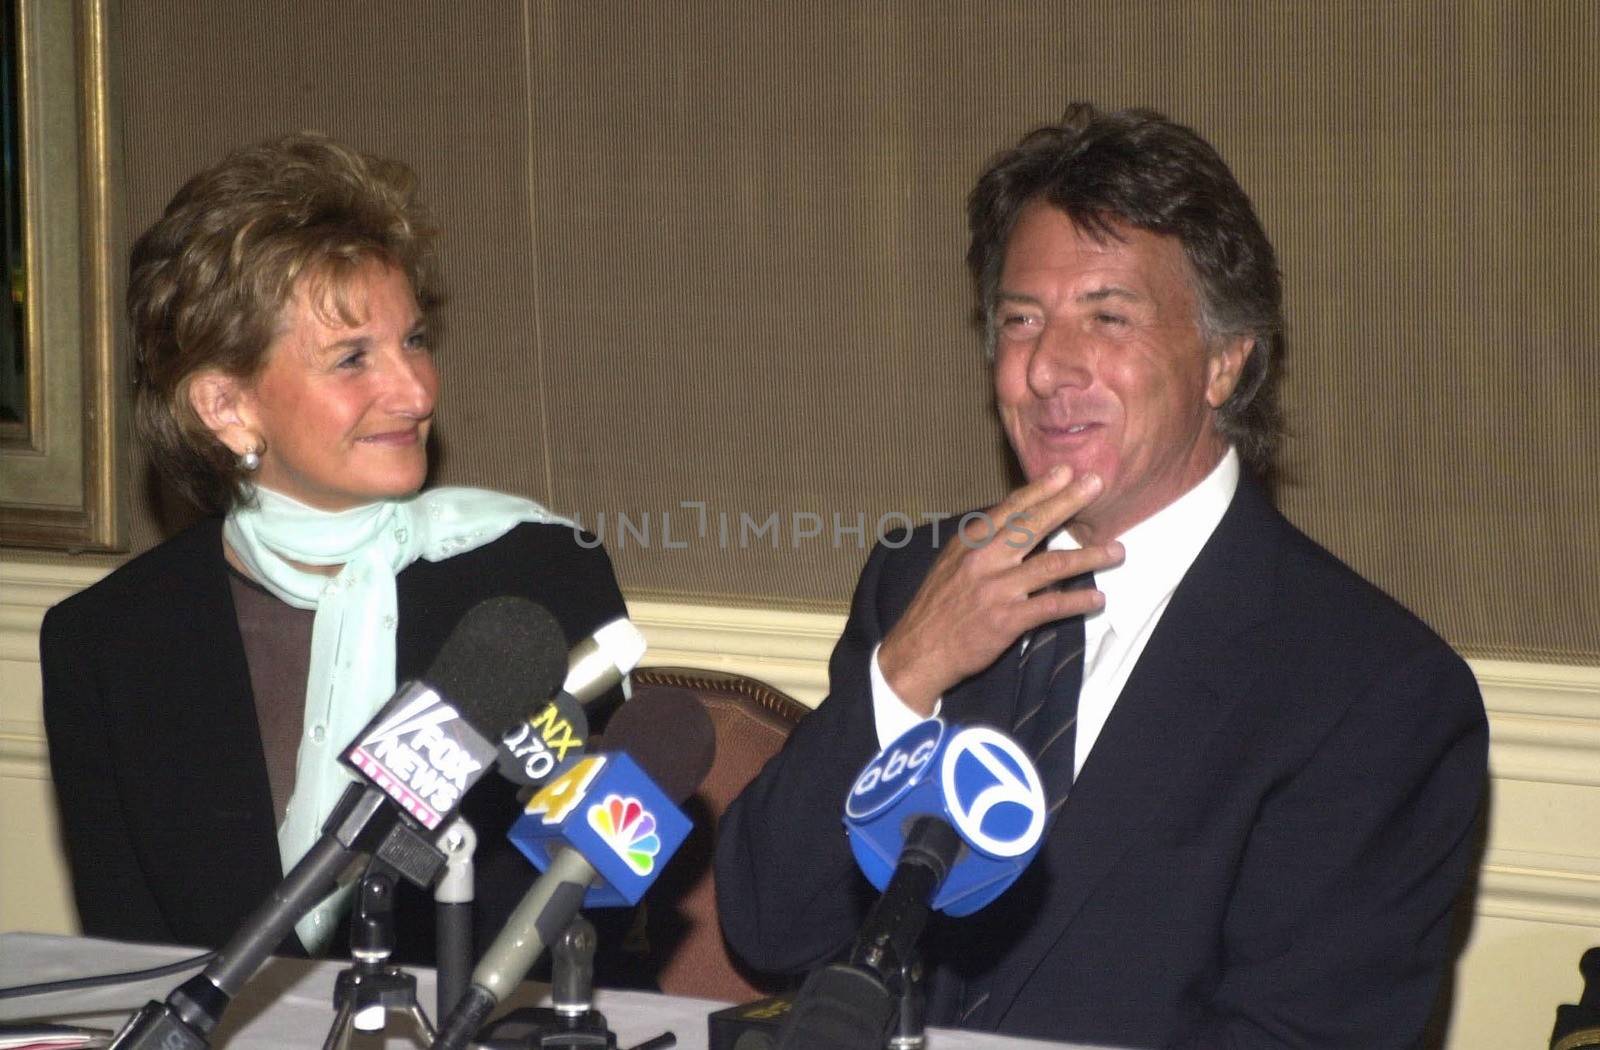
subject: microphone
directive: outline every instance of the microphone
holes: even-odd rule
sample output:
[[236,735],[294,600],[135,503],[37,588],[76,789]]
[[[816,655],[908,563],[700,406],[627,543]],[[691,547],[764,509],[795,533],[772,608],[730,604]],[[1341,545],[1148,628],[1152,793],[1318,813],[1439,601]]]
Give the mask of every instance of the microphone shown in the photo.
[[620,906],[636,904],[689,833],[690,823],[677,808],[708,773],[715,751],[715,734],[708,715],[693,695],[680,691],[661,691],[623,705],[611,719],[603,753],[585,756],[534,795],[508,835],[542,872],[474,970],[471,984],[439,1031],[432,1050],[463,1050],[497,1004],[520,982],[545,949],[564,932],[581,906]]
[[915,965],[915,948],[931,909],[962,917],[981,909],[1014,883],[1041,847],[1048,812],[1042,782],[1023,748],[1006,735],[988,726],[949,727],[937,717],[918,724],[890,744],[863,768],[846,799],[844,821],[853,853],[867,878],[882,892],[859,931],[847,960],[814,971],[805,982],[783,1027],[777,1046],[782,1050],[822,1047],[881,1047],[895,1018],[896,1004]]
[[1003,893],[1021,874],[1041,846],[1048,811],[1042,784],[1031,760],[1021,746],[999,730],[981,725],[950,727],[935,717],[910,728],[866,765],[853,784],[845,806],[845,826],[859,867],[878,890],[886,890],[907,842],[908,821],[924,815],[951,826],[967,849],[931,898],[931,908],[958,917],[974,913]]
[[555,689],[564,642],[558,625],[546,610],[523,598],[502,597],[481,602],[462,617],[421,679],[404,684],[360,733],[344,758],[368,782],[349,785],[313,845],[200,974],[173,991],[164,1003],[153,1001],[133,1017],[110,1045],[133,1050],[202,1046],[233,997],[307,912],[335,887],[339,875],[358,853],[373,853],[412,880],[427,886],[445,860],[428,834],[452,818],[464,793],[483,775],[494,756],[499,728],[512,723],[525,709],[528,695],[547,696]]
[[643,657],[647,645],[641,632],[625,617],[610,622],[572,648],[568,661],[566,676],[560,690],[547,704],[503,736],[497,762],[502,777],[524,786],[543,786],[585,754],[590,729],[585,707],[623,681]]
[[467,790],[480,779],[499,754],[495,739],[502,728],[516,723],[528,706],[528,698],[549,695],[560,672],[559,655],[565,644],[558,624],[547,610],[525,599],[507,596],[479,602],[462,618],[421,680],[404,684],[367,725],[342,757],[345,763],[386,794],[421,828],[434,832],[453,816]]

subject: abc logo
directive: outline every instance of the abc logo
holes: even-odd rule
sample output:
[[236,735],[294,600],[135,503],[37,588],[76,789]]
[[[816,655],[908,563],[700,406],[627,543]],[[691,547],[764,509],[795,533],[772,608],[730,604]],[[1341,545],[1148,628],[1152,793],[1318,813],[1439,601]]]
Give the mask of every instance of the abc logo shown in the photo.
[[924,768],[936,751],[944,733],[944,724],[937,719],[929,719],[908,730],[864,768],[854,784],[846,806],[847,816],[858,819],[871,814],[890,802],[918,779],[916,774]]
[[858,780],[853,792],[858,795],[867,795],[882,783],[895,781],[908,770],[918,769],[926,763],[935,746],[935,741],[924,741],[910,751],[898,748],[889,753],[884,763],[872,765]]
[[1042,784],[1034,767],[1018,744],[994,729],[982,725],[964,728],[953,736],[940,762],[941,784],[952,824],[969,844],[995,857],[1015,857],[1027,853],[1039,840],[1044,829],[1047,807]]

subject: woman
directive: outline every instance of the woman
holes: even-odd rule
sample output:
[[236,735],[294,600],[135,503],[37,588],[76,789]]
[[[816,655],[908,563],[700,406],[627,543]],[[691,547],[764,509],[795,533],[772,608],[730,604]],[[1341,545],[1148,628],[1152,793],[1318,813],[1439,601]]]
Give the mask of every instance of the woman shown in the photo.
[[[236,152],[186,184],[132,250],[128,306],[135,341],[136,425],[153,461],[172,482],[212,515],[48,612],[41,633],[46,725],[77,904],[86,935],[212,946],[222,944],[311,844],[348,780],[337,755],[399,683],[424,671],[461,615],[484,598],[522,595],[552,610],[570,644],[625,611],[608,559],[591,541],[532,502],[482,490],[444,488],[420,494],[438,385],[427,320],[438,299],[431,231],[404,165],[356,153],[321,136],[301,133]],[[534,874],[503,836],[516,811],[512,785],[491,775],[469,792],[462,813],[480,832],[476,858],[479,936],[497,929]],[[399,955],[431,957],[431,906],[419,890],[400,899]],[[323,904],[296,928],[305,949],[317,953],[345,927],[337,898]]]

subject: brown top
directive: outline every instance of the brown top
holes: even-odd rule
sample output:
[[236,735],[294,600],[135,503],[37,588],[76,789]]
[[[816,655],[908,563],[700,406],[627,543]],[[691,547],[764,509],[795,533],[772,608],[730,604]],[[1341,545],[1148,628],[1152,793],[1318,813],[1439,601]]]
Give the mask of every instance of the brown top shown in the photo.
[[229,570],[231,589],[248,666],[277,825],[281,826],[295,781],[298,748],[304,722],[304,704],[315,610],[292,607],[230,565]]

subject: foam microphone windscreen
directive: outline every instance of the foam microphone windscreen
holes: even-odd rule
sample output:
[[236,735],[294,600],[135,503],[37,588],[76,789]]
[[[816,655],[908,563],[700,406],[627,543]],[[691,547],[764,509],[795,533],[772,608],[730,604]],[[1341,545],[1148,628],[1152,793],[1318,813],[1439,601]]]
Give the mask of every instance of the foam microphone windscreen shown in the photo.
[[421,679],[446,698],[469,724],[487,739],[495,739],[518,722],[525,714],[554,695],[566,673],[567,645],[559,624],[545,608],[524,598],[505,595],[480,602],[464,614]]
[[669,687],[653,687],[621,706],[611,718],[604,735],[601,750],[610,752],[621,751],[629,755],[673,802],[680,805],[693,793],[709,771],[715,755],[715,732],[709,716],[698,699],[686,690]]

